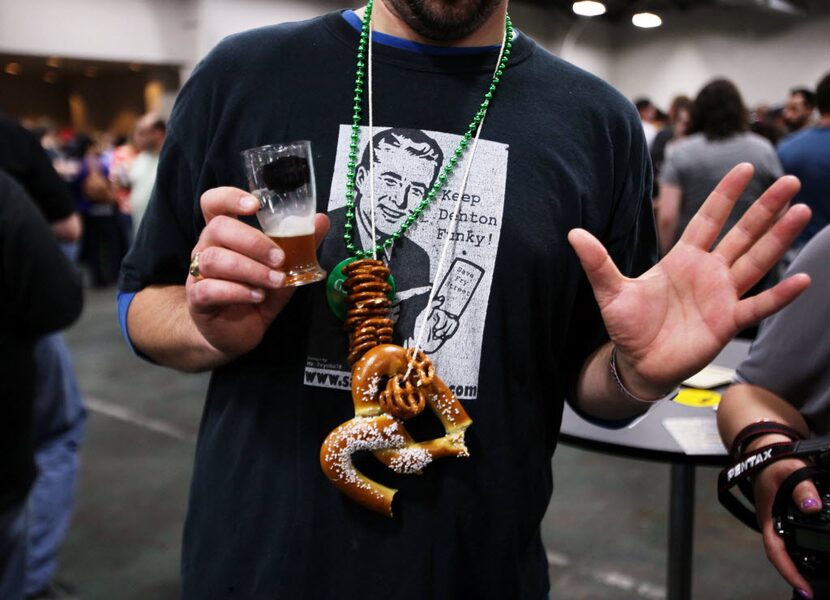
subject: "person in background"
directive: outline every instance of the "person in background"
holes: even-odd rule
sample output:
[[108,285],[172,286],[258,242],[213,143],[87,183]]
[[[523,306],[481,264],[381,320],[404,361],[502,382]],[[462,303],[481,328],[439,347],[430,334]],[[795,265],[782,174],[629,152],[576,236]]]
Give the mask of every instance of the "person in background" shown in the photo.
[[69,326],[81,313],[83,298],[80,274],[61,250],[49,226],[25,191],[10,175],[0,169],[0,356],[0,395],[4,414],[0,422],[0,597],[4,600],[22,600],[25,594],[28,557],[27,546],[30,536],[28,523],[27,496],[36,477],[34,428],[36,411],[33,405],[36,383],[36,365],[33,349],[38,338]]
[[156,113],[148,113],[141,118],[136,127],[135,137],[138,153],[129,170],[129,180],[131,188],[130,199],[133,223],[133,234],[137,231],[147,207],[155,183],[159,160],[159,154],[165,139],[166,131],[166,124],[164,119]]
[[133,222],[131,200],[131,193],[130,170],[139,152],[139,145],[135,131],[134,135],[117,140],[110,158],[109,167],[109,175],[118,207],[118,219],[122,235],[127,247],[131,245],[133,237]]
[[[29,538],[26,559],[26,594],[33,598],[69,598],[61,585],[54,581],[57,565],[57,556],[71,516],[78,466],[78,449],[83,436],[86,413],[69,352],[62,335],[57,332],[45,336],[35,342],[33,350],[36,369],[36,380],[33,403],[33,436],[38,473],[29,497],[27,528]],[[73,261],[77,255],[78,237],[81,233],[81,221],[75,210],[75,203],[66,184],[52,168],[49,154],[40,144],[38,137],[11,120],[0,115],[0,169],[4,168],[22,185],[51,227],[66,256]]]
[[[813,279],[810,288],[788,307],[763,321],[748,356],[737,369],[736,382],[724,394],[717,413],[718,426],[725,446],[731,447],[734,439],[744,428],[759,421],[772,421],[792,427],[805,437],[830,435],[830,337],[826,334],[830,319],[830,227],[825,227],[812,238],[791,265],[788,273],[804,272]],[[787,553],[783,541],[773,530],[771,508],[779,487],[792,472],[808,465],[803,459],[792,458],[777,461],[753,476],[755,507],[768,559],[796,591],[796,598],[830,599],[830,589],[815,590],[799,572]],[[821,500],[813,483],[808,480],[800,483],[793,491],[793,500],[806,513],[821,512]],[[772,443],[791,441],[781,434],[768,434],[751,441],[745,451],[752,451]]]
[[659,175],[665,156],[668,144],[685,136],[690,122],[690,114],[692,102],[688,96],[678,95],[672,101],[669,109],[667,125],[659,131],[650,147],[650,153],[654,172],[655,184],[653,193],[656,198],[659,194]]
[[748,131],[748,116],[739,92],[732,82],[724,79],[717,79],[702,87],[692,105],[689,135],[675,144],[671,153],[666,157],[661,170],[660,181],[658,233],[662,253],[666,254],[679,238],[718,181],[738,163],[747,162],[755,166],[753,177],[727,220],[727,227],[734,226],[748,208],[770,184],[784,173],[772,144],[763,137]]
[[100,146],[90,138],[79,134],[74,143],[74,156],[81,161],[81,168],[70,186],[76,195],[76,201],[84,217],[85,231],[81,246],[80,259],[88,267],[94,287],[105,287],[116,282],[122,258],[127,249],[119,228],[117,199],[110,181],[108,166],[103,159]]
[[790,134],[797,132],[811,125],[816,104],[816,94],[810,89],[801,87],[792,89],[788,99],[783,108],[782,117]]
[[813,218],[797,239],[785,260],[791,261],[794,256],[807,241],[830,223],[830,71],[818,82],[815,98],[819,113],[819,120],[815,126],[805,128],[781,141],[777,148],[778,155],[786,173],[797,176],[803,186],[793,201],[807,204],[812,209]]
[[647,144],[650,148],[658,132],[658,128],[655,122],[657,115],[657,109],[649,98],[642,97],[634,100],[634,104],[639,114],[644,132]]
[[72,199],[64,183],[56,174],[49,157],[34,135],[8,116],[0,112],[0,167],[19,182],[39,208],[49,224],[58,240],[63,243],[76,243],[81,239],[82,224]]

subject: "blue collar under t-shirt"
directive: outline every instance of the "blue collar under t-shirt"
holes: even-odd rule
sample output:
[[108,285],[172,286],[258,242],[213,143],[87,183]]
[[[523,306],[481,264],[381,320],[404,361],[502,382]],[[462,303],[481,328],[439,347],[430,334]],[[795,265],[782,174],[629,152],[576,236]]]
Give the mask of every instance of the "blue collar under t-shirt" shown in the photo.
[[[501,44],[475,47],[461,47],[439,46],[420,43],[380,32],[373,31],[372,38],[376,43],[418,53],[443,56],[450,55],[467,55],[498,51]],[[346,22],[359,32],[362,28],[363,22],[353,9],[344,10],[341,14]],[[514,41],[520,32],[514,29]]]

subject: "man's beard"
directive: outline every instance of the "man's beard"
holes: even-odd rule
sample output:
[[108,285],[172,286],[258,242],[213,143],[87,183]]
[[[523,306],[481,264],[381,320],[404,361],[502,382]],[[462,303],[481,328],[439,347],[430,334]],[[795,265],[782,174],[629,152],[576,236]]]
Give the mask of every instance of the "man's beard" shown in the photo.
[[437,41],[452,41],[464,38],[481,27],[500,4],[502,0],[383,0],[387,7],[406,23],[409,27],[425,39]]

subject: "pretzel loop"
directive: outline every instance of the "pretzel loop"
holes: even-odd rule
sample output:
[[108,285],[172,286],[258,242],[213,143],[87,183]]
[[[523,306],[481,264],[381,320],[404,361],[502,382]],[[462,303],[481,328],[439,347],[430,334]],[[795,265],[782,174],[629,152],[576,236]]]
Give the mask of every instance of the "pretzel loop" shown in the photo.
[[[420,473],[432,460],[447,456],[464,457],[470,456],[463,437],[472,421],[453,393],[435,373],[432,362],[422,353],[390,344],[380,344],[355,361],[352,379],[352,395],[356,416],[334,429],[324,441],[320,454],[321,465],[326,476],[346,495],[370,509],[391,516],[395,490],[369,479],[354,468],[351,456],[362,449],[372,451],[376,458],[399,474]],[[421,442],[415,441],[406,430],[403,421],[421,412],[428,405],[444,426],[445,436]]]

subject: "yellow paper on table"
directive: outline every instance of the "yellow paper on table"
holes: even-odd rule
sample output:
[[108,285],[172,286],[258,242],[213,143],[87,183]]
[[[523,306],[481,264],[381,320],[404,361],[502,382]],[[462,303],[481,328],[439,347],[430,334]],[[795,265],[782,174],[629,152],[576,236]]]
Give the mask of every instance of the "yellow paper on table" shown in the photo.
[[683,388],[674,399],[675,402],[692,407],[713,407],[718,405],[722,396],[716,392],[710,390],[706,390],[689,388]]

